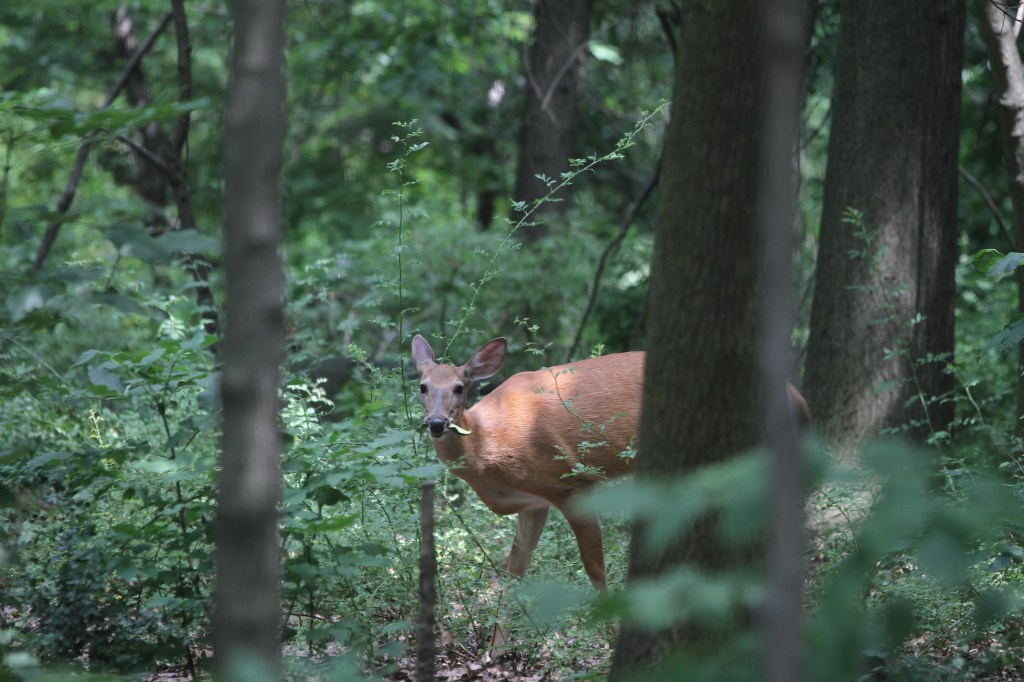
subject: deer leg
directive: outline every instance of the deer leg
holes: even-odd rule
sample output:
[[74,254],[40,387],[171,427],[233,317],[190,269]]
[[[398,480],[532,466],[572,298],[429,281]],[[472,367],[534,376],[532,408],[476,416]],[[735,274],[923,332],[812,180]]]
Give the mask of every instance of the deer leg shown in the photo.
[[525,510],[518,513],[518,525],[513,544],[506,563],[506,570],[511,574],[520,578],[526,573],[533,553],[536,548],[548,516],[549,508],[545,508]]
[[[511,550],[506,563],[506,570],[512,575],[520,579],[526,573],[533,553],[537,545],[548,516],[549,508],[545,507],[538,509],[532,509],[519,512],[517,529]],[[504,651],[509,640],[508,617],[506,612],[495,626],[488,653],[491,658],[495,658]]]
[[599,519],[596,515],[575,514],[570,511],[565,516],[576,538],[584,568],[594,587],[603,592],[607,590],[606,574],[604,560],[602,532]]

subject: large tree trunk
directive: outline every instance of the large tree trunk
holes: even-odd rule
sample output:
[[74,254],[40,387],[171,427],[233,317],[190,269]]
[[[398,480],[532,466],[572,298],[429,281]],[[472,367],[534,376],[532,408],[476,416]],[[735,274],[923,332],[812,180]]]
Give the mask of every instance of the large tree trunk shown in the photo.
[[[1024,244],[1024,70],[1016,40],[1020,27],[1007,13],[1007,9],[986,0],[976,0],[975,4],[982,35],[985,41],[993,74],[997,114],[1013,212],[1015,249],[1020,250]],[[1024,371],[1018,373],[1017,402],[1016,417],[1024,416]],[[1019,312],[1024,313],[1024,267],[1016,270]],[[1024,422],[1018,418],[1016,422],[1018,435],[1024,435]],[[1024,370],[1024,347],[1020,351],[1020,368]]]
[[[838,49],[820,243],[804,384],[810,406],[830,443],[842,454],[884,428],[905,427],[917,441],[946,430],[954,417],[952,401],[937,402],[954,388],[953,377],[943,371],[953,354],[957,171],[965,8],[962,0],[940,0],[924,9],[919,3],[888,0],[864,0],[843,4]],[[862,224],[851,224],[843,218],[851,207],[862,214]]]
[[[756,230],[765,73],[759,50],[764,24],[756,19],[760,4],[754,0],[726,3],[693,1],[684,2],[671,114],[663,161],[649,299],[648,340],[637,468],[638,479],[665,478],[728,459],[758,442],[760,433],[756,339],[760,260]],[[645,550],[643,527],[635,526],[628,573],[630,583],[664,572],[684,562],[714,573],[746,564],[755,553],[749,548],[729,549],[719,541],[711,523],[701,522],[679,541],[656,555]],[[700,623],[686,622],[653,633],[624,621],[615,654],[611,679],[622,679],[632,670],[653,662],[678,648],[729,635],[705,632]]]
[[[560,182],[561,174],[570,170],[569,159],[574,156],[578,124],[579,100],[594,0],[537,0],[535,7],[535,30],[525,56],[526,99],[513,200],[524,202],[529,206],[550,192],[545,183],[537,178],[538,173]],[[569,193],[564,191],[556,194],[557,202],[546,202],[532,215],[537,225],[523,228],[519,236],[523,241],[532,242],[544,235],[550,228],[541,221],[564,212]],[[513,220],[519,214],[513,211]]]
[[235,39],[227,114],[225,262],[226,285],[224,359],[222,387],[223,411],[223,449],[217,513],[217,577],[214,639],[217,665],[223,679],[231,679],[232,662],[243,656],[259,662],[275,676],[280,656],[280,564],[276,509],[280,494],[278,405],[279,371],[283,345],[282,266],[278,249],[281,237],[281,177],[284,128],[284,31],[285,9],[284,0],[234,0]]

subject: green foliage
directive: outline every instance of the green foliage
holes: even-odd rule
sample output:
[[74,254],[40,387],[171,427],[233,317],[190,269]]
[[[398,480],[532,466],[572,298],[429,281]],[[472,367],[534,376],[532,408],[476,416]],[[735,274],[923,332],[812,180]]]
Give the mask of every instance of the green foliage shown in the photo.
[[[281,377],[283,629],[291,675],[343,679],[389,670],[411,641],[416,604],[416,486],[422,478],[439,478],[439,617],[456,642],[473,652],[486,644],[492,624],[510,607],[521,668],[542,668],[552,677],[604,674],[614,636],[608,614],[650,620],[651,627],[689,617],[716,620],[738,606],[756,609],[765,595],[757,574],[680,571],[622,594],[630,512],[646,520],[652,549],[713,509],[723,536],[742,544],[763,530],[765,465],[754,455],[676,483],[611,485],[601,500],[612,599],[593,596],[568,524],[553,514],[526,581],[503,594],[495,585],[515,524],[488,511],[464,483],[448,475],[419,435],[405,348],[413,331],[444,340],[443,355],[460,362],[485,338],[510,336],[509,372],[558,363],[585,306],[594,264],[654,166],[662,144],[658,103],[668,98],[673,60],[655,13],[616,2],[595,7],[579,158],[566,177],[545,179],[552,191],[571,182],[574,206],[536,249],[519,245],[536,206],[509,206],[524,88],[521,57],[532,19],[529,5],[462,1],[451,3],[315,3],[294,6],[289,22],[289,141],[285,179],[288,353]],[[187,2],[192,40],[193,95],[179,102],[173,35],[163,35],[143,62],[151,104],[98,108],[125,64],[110,47],[109,2],[85,5],[42,0],[0,5],[0,267],[0,622],[1,678],[58,679],[74,674],[152,673],[161,664],[200,673],[209,644],[219,421],[217,337],[204,328],[185,253],[203,253],[214,265],[209,284],[220,301],[221,135],[230,23],[221,2]],[[903,679],[976,674],[1020,660],[1014,603],[1024,572],[1016,507],[1024,448],[1014,434],[1012,352],[1020,340],[1010,285],[996,278],[1020,263],[990,249],[958,266],[957,448],[937,465],[890,445],[862,471],[830,470],[819,485],[815,503],[842,522],[820,533],[807,639],[809,669],[829,680],[876,672]],[[581,347],[614,352],[642,345],[653,207],[651,200],[609,264]],[[828,126],[837,9],[826,2],[813,38],[801,163],[799,281],[812,273]],[[143,202],[127,176],[141,164],[126,142],[145,124],[168,127],[183,112],[192,116],[186,163],[198,230],[175,231],[176,209]],[[990,186],[997,176],[993,140],[985,107],[990,77],[976,56],[965,68],[965,166]],[[977,196],[963,200],[964,252],[1007,247]],[[677,679],[676,664],[710,677],[724,665],[759,660],[753,637],[707,658],[667,661],[663,679]],[[95,145],[69,213],[53,210],[84,142]],[[163,1],[130,3],[140,40],[168,9]],[[60,235],[42,271],[29,270],[44,229],[59,223]],[[489,191],[498,198],[487,230],[476,215]],[[864,229],[860,258],[874,258],[871,235]],[[999,639],[981,655],[975,643]],[[978,474],[985,465],[1006,479]]]
[[[808,679],[867,679],[860,676],[876,674],[903,679],[930,679],[946,665],[948,674],[984,674],[1019,658],[1022,643],[1012,630],[1020,604],[1021,547],[1017,536],[1024,525],[1020,487],[1014,480],[978,471],[949,480],[944,490],[935,475],[935,455],[892,441],[872,444],[858,469],[830,461],[821,450],[810,451],[804,459],[816,492],[808,521],[824,559],[812,581],[811,602],[804,630],[805,671]],[[633,539],[647,552],[662,552],[701,519],[710,518],[721,543],[740,548],[763,536],[768,515],[767,463],[762,453],[752,453],[700,471],[676,481],[623,482],[592,497],[591,508],[626,511],[640,522],[641,535]],[[684,621],[726,628],[738,612],[759,612],[766,598],[764,575],[757,567],[709,574],[687,565],[662,575],[634,582],[603,605],[603,617],[617,616],[654,631]],[[645,671],[643,679],[669,679],[683,662],[700,670],[700,679],[760,679],[762,653],[754,636],[730,638],[729,652],[689,653],[687,659],[672,658],[658,671]],[[951,655],[939,664],[906,649],[908,643],[943,638],[943,647],[955,648],[994,637],[999,632],[1000,644],[968,661]]]

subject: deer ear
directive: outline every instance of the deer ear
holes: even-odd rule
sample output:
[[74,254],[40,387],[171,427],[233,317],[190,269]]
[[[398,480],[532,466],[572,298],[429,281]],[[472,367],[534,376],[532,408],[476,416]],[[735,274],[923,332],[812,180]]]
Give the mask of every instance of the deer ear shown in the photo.
[[473,381],[484,379],[493,375],[501,368],[507,351],[507,339],[499,337],[488,342],[482,346],[462,368],[466,378]]
[[424,370],[435,364],[435,356],[429,344],[421,335],[417,334],[412,341],[412,356],[418,371],[422,374]]

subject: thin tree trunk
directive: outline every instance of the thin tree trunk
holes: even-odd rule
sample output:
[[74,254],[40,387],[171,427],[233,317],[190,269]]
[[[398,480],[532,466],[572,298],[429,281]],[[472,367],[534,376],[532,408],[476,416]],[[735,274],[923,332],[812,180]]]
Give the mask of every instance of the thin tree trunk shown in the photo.
[[433,682],[435,678],[435,658],[436,650],[434,634],[436,622],[436,578],[437,574],[434,532],[434,498],[435,484],[432,480],[421,483],[420,524],[419,591],[419,612],[417,622],[417,653],[416,676],[417,682]]
[[223,449],[217,513],[217,574],[214,637],[217,667],[223,679],[231,679],[233,662],[249,656],[274,675],[279,668],[280,574],[277,509],[280,493],[278,405],[279,369],[283,346],[283,278],[279,247],[282,232],[281,179],[284,126],[284,37],[285,5],[283,0],[234,0],[235,38],[226,122],[226,219],[225,226],[226,326],[222,388],[223,412]]
[[[725,461],[760,441],[757,359],[758,291],[761,268],[757,230],[758,180],[761,164],[765,67],[760,50],[764,37],[758,2],[708,3],[695,0],[684,3],[670,121],[664,150],[649,298],[648,343],[637,466],[638,479],[660,479],[694,471],[703,465]],[[748,565],[757,549],[727,547],[713,530],[715,525],[707,518],[661,552],[647,546],[642,525],[635,524],[628,574],[629,584],[664,573],[684,563],[714,573]],[[679,649],[693,652],[702,646],[721,647],[751,620],[748,614],[738,614],[731,627],[713,628],[694,620],[651,632],[630,621],[622,624],[610,679],[619,680]]]
[[[525,53],[526,99],[513,199],[530,205],[547,194],[550,189],[536,175],[542,175],[560,182],[561,174],[570,170],[569,159],[574,156],[579,114],[579,100],[594,0],[537,0],[535,6],[535,26],[532,41]],[[545,203],[531,218],[540,224],[524,228],[519,237],[526,242],[536,241],[549,231],[549,226],[541,222],[565,211],[569,192],[563,191],[554,197],[559,201]]]
[[[861,440],[888,428],[899,428],[918,441],[947,431],[953,417],[953,401],[938,402],[954,389],[953,377],[944,371],[953,354],[957,172],[965,8],[962,0],[939,0],[924,11],[917,3],[864,0],[843,5],[839,38],[820,243],[804,380],[808,401],[829,442],[841,453],[851,452]],[[850,208],[862,214],[862,224],[846,220]]]
[[[1014,18],[1008,15],[1004,9],[987,0],[976,0],[975,5],[980,27],[987,49],[994,79],[994,93],[1009,191],[1013,209],[1014,241],[1019,249],[1024,242],[1024,70],[1016,40],[1018,27]],[[1024,375],[1018,370],[1016,417],[1024,416]],[[1016,275],[1018,294],[1018,311],[1024,315],[1024,269],[1017,268]],[[1024,421],[1016,419],[1017,435],[1024,435]],[[1024,371],[1024,347],[1019,352],[1020,369]]]
[[771,460],[771,534],[767,549],[767,601],[763,621],[764,669],[770,682],[799,682],[802,676],[801,630],[803,601],[803,558],[805,547],[802,510],[804,495],[796,428],[791,416],[786,384],[791,368],[791,340],[794,314],[792,269],[795,215],[793,157],[800,112],[804,55],[811,34],[804,29],[817,5],[809,7],[806,0],[767,0],[764,8],[766,24],[765,62],[768,68],[768,97],[763,135],[764,155],[760,183],[761,190],[760,235],[764,246],[765,276],[762,295],[760,366],[765,434]]

